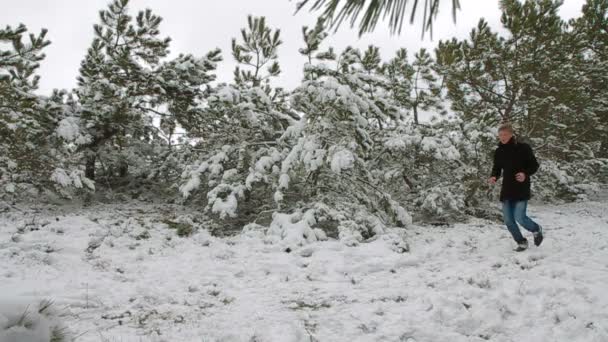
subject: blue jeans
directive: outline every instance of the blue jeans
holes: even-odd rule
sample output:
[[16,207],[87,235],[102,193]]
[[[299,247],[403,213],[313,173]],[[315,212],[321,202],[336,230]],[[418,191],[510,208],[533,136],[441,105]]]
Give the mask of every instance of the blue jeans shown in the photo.
[[516,201],[510,200],[506,200],[502,202],[503,204],[503,215],[506,226],[516,242],[521,242],[526,239],[522,235],[517,223],[530,232],[539,232],[539,225],[528,217],[526,213],[528,200]]

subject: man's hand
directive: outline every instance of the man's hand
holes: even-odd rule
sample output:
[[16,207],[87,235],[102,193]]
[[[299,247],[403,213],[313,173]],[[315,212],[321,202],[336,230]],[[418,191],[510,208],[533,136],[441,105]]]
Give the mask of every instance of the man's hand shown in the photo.
[[518,182],[524,182],[526,178],[526,177],[525,173],[521,172],[520,172],[516,174],[515,177]]
[[492,185],[496,184],[497,180],[497,178],[495,177],[491,177],[488,181],[489,184]]

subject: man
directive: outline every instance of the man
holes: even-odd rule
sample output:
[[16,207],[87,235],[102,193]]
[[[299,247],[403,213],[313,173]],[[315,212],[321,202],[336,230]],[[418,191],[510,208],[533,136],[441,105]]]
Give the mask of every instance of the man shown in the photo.
[[525,251],[529,245],[527,239],[522,236],[518,223],[527,230],[533,233],[535,246],[539,246],[543,240],[542,227],[528,217],[526,213],[527,203],[531,196],[530,185],[530,177],[538,170],[539,165],[530,146],[517,141],[512,128],[509,124],[504,124],[499,127],[498,135],[500,142],[495,152],[491,177],[488,182],[493,185],[502,174],[503,179],[500,197],[502,205],[505,224],[517,244],[516,251]]

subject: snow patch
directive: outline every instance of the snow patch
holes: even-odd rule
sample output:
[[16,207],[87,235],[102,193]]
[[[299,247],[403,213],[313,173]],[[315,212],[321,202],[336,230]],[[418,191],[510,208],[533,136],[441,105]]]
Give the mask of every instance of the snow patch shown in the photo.
[[331,161],[331,168],[334,173],[339,174],[344,170],[350,169],[354,166],[355,158],[351,151],[345,149],[341,149],[333,154]]

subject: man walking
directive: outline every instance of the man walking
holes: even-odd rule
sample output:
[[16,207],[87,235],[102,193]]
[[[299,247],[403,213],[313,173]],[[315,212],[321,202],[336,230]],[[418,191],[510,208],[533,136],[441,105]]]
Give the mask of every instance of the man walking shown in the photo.
[[539,165],[530,146],[517,141],[513,133],[513,128],[508,124],[504,124],[499,127],[498,137],[500,141],[499,145],[495,152],[491,177],[488,183],[495,184],[502,174],[503,179],[500,197],[503,209],[504,221],[507,227],[517,244],[516,251],[524,251],[528,246],[528,241],[522,235],[517,223],[534,234],[534,245],[539,246],[543,240],[542,227],[528,217],[526,213],[528,201],[531,197],[530,178],[538,169]]

